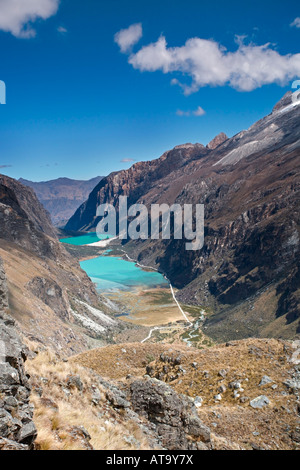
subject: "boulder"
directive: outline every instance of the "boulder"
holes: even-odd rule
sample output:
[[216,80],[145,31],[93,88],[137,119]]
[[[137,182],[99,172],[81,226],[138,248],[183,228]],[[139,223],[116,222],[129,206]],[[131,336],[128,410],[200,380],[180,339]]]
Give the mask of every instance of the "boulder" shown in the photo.
[[166,384],[155,379],[148,379],[146,380],[137,380],[131,384],[131,401],[135,412],[143,416],[156,426],[156,430],[160,436],[163,447],[169,450],[190,450],[197,449],[197,443],[202,441],[209,449],[210,443],[210,429],[199,419],[196,408],[193,401],[184,396],[178,395],[175,390],[170,387]]
[[263,395],[256,398],[251,401],[250,402],[250,406],[255,409],[261,409],[269,405],[270,404],[270,400],[265,396]]

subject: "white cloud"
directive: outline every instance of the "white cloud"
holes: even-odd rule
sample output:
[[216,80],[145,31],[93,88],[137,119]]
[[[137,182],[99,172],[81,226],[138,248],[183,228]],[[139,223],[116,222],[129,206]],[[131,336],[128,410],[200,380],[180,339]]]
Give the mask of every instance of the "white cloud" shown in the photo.
[[281,55],[269,44],[259,46],[254,44],[245,45],[240,37],[237,50],[233,52],[227,51],[225,47],[212,40],[205,40],[196,37],[188,40],[182,47],[168,47],[166,38],[162,36],[156,42],[143,47],[136,53],[130,54],[128,61],[135,69],[148,72],[161,71],[166,74],[176,72],[191,77],[191,84],[182,83],[177,79],[173,79],[171,83],[181,87],[186,95],[193,93],[206,86],[222,86],[229,85],[237,90],[250,91],[267,84],[277,83],[283,85],[294,78],[300,76],[300,54]]
[[183,117],[181,116],[189,117],[191,115],[190,111],[177,110],[176,114],[178,114],[176,115]]
[[61,26],[60,25],[57,29],[58,32],[62,34],[66,34],[68,31],[65,27]]
[[134,159],[130,158],[125,158],[121,160],[121,163],[130,163],[136,161]]
[[197,117],[205,115],[206,113],[203,109],[203,108],[199,106],[196,110],[192,111],[189,111],[177,110],[176,114],[179,116],[189,117],[190,116],[195,116]]
[[202,107],[199,106],[194,112],[193,110],[193,114],[196,116],[202,116],[206,114]]
[[44,20],[52,16],[57,12],[60,0],[0,0],[0,30],[12,33],[15,37],[26,38],[34,37],[36,33],[31,24],[33,22],[40,18]]
[[297,17],[291,24],[290,26],[293,27],[300,28],[300,17]]
[[142,24],[138,23],[139,24],[135,24],[131,25],[128,29],[124,29],[115,34],[114,38],[115,42],[119,45],[120,48],[122,53],[125,53],[130,52],[132,47],[141,39],[143,35]]

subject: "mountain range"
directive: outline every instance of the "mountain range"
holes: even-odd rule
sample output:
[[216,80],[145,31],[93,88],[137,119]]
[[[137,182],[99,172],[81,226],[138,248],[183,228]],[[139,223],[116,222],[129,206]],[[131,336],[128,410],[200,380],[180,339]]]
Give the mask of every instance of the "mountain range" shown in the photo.
[[156,160],[137,163],[128,170],[113,173],[101,181],[94,189],[87,200],[76,212],[66,225],[67,230],[95,230],[97,225],[96,208],[100,203],[112,203],[117,209],[119,196],[128,196],[128,204],[143,203],[147,205],[167,203],[192,204],[201,203],[205,205],[205,244],[201,252],[186,252],[184,240],[163,240],[130,241],[126,246],[142,264],[154,266],[167,275],[173,284],[180,290],[179,299],[185,302],[210,308],[212,313],[204,325],[209,335],[218,340],[238,339],[250,336],[270,336],[290,338],[300,333],[300,298],[299,248],[300,232],[299,199],[300,179],[300,106],[292,101],[292,93],[288,92],[270,114],[250,127],[229,139],[222,133],[206,147],[200,144],[179,145]]
[[49,181],[41,182],[34,182],[23,179],[24,178],[19,179],[19,182],[26,186],[31,187],[35,192],[39,200],[47,211],[49,212],[53,223],[55,225],[63,226],[65,222],[69,219],[80,205],[87,199],[89,194],[102,178],[101,176],[86,181],[80,180],[75,180],[67,178],[61,178]]
[[[182,144],[165,153],[158,160],[138,163],[128,170],[113,173],[98,183],[89,196],[68,222],[67,229],[74,231],[94,231],[97,224],[96,207],[100,202],[111,202],[118,210],[118,196],[127,195],[130,203],[205,204],[205,243],[202,251],[185,251],[185,240],[126,241],[126,255],[165,273],[177,289],[176,296],[186,308],[195,305],[205,308],[204,323],[187,328],[185,321],[167,322],[171,333],[144,341],[150,329],[121,320],[117,303],[98,293],[92,281],[80,267],[78,260],[102,255],[98,247],[74,247],[68,250],[59,241],[48,211],[42,205],[32,188],[6,176],[0,176],[0,450],[187,450],[299,450],[299,395],[300,381],[299,358],[299,302],[300,298],[299,259],[299,233],[300,107],[293,104],[289,93],[275,107],[271,114],[230,139],[222,132],[206,146],[199,144]],[[199,348],[183,341],[186,334],[193,342],[195,330],[205,337]],[[61,190],[49,189],[48,198],[61,198],[67,184]],[[120,245],[111,245],[119,254]],[[178,327],[184,336],[176,336]],[[154,297],[153,304],[160,313]]]

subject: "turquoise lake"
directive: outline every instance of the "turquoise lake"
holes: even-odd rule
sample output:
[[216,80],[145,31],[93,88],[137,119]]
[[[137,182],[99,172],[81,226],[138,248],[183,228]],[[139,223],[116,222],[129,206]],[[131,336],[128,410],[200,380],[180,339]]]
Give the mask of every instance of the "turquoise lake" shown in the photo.
[[[96,285],[98,291],[102,293],[107,292],[127,291],[137,287],[151,288],[162,287],[168,287],[168,283],[163,276],[163,275],[155,271],[145,271],[139,267],[133,262],[127,261],[120,257],[107,256],[111,250],[107,250],[105,256],[101,256],[96,258],[80,262],[81,267]],[[82,245],[95,242],[95,236],[91,242],[91,234],[81,236],[67,239],[62,239],[61,242],[76,245]]]
[[62,239],[61,238],[60,242],[77,246],[86,245],[93,243],[110,238],[111,238],[111,236],[107,234],[100,235],[100,239],[95,232],[93,232],[80,236],[68,238]]
[[88,274],[91,279],[97,286],[98,291],[103,292],[125,290],[129,290],[135,287],[155,288],[156,287],[168,287],[168,283],[162,275],[154,271],[152,272],[145,271],[138,267],[134,262],[130,262],[118,257],[105,256],[101,256],[97,258],[81,262],[80,264],[83,270]]

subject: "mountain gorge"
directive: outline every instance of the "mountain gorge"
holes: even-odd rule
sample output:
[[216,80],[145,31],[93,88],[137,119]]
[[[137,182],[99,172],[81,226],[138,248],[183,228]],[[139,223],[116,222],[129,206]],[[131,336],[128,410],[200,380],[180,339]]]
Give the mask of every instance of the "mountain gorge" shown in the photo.
[[[118,209],[118,196],[127,195],[129,204],[141,202],[149,208],[152,203],[205,204],[205,244],[201,251],[185,251],[185,240],[158,240],[128,241],[123,248],[117,240],[111,244],[112,254],[103,256],[107,249],[88,246],[67,246],[60,243],[48,213],[31,188],[5,176],[0,179],[0,450],[191,450],[299,450],[299,392],[300,384],[299,345],[299,234],[300,106],[293,106],[288,94],[268,116],[231,139],[222,132],[206,146],[190,143],[177,146],[154,161],[137,163],[132,168],[111,174],[101,181],[67,224],[69,231],[94,231],[97,225],[96,210],[98,204],[110,202]],[[159,327],[130,323],[130,306],[119,314],[118,305],[109,296],[99,294],[92,281],[80,267],[77,259],[98,257],[123,259],[122,248],[126,249],[126,255],[163,272],[177,289],[176,295],[190,319],[160,319]],[[126,293],[137,305],[139,318],[150,313],[142,310],[141,297],[131,290]],[[162,308],[155,296],[150,297],[156,315],[161,316]],[[193,333],[203,334],[203,343],[193,342]],[[166,333],[174,328],[180,333]],[[168,300],[164,291],[163,304]],[[203,318],[199,324],[199,309]]]
[[118,198],[122,195],[128,196],[128,204],[143,202],[149,208],[151,204],[205,204],[205,244],[201,252],[186,252],[184,240],[153,240],[128,242],[126,249],[143,264],[155,266],[166,275],[180,291],[178,297],[182,302],[202,306],[210,310],[211,314],[207,316],[205,327],[208,334],[218,341],[244,338],[251,336],[291,338],[300,333],[299,227],[300,115],[299,103],[293,103],[289,92],[274,108],[272,113],[230,139],[222,133],[206,147],[200,144],[181,145],[166,153],[157,160],[135,164],[131,169],[111,174],[101,181],[67,224],[69,230],[94,230],[97,224],[96,209],[100,203],[113,203],[118,209]]
[[78,261],[69,254],[58,240],[47,213],[35,196],[33,190],[8,177],[0,176],[0,256],[7,279],[9,313],[18,324],[26,338],[57,351],[63,350],[66,356],[85,350],[90,347],[106,344],[114,333],[123,329],[123,325],[110,317],[111,309],[97,293],[93,284],[85,272],[81,270]]

